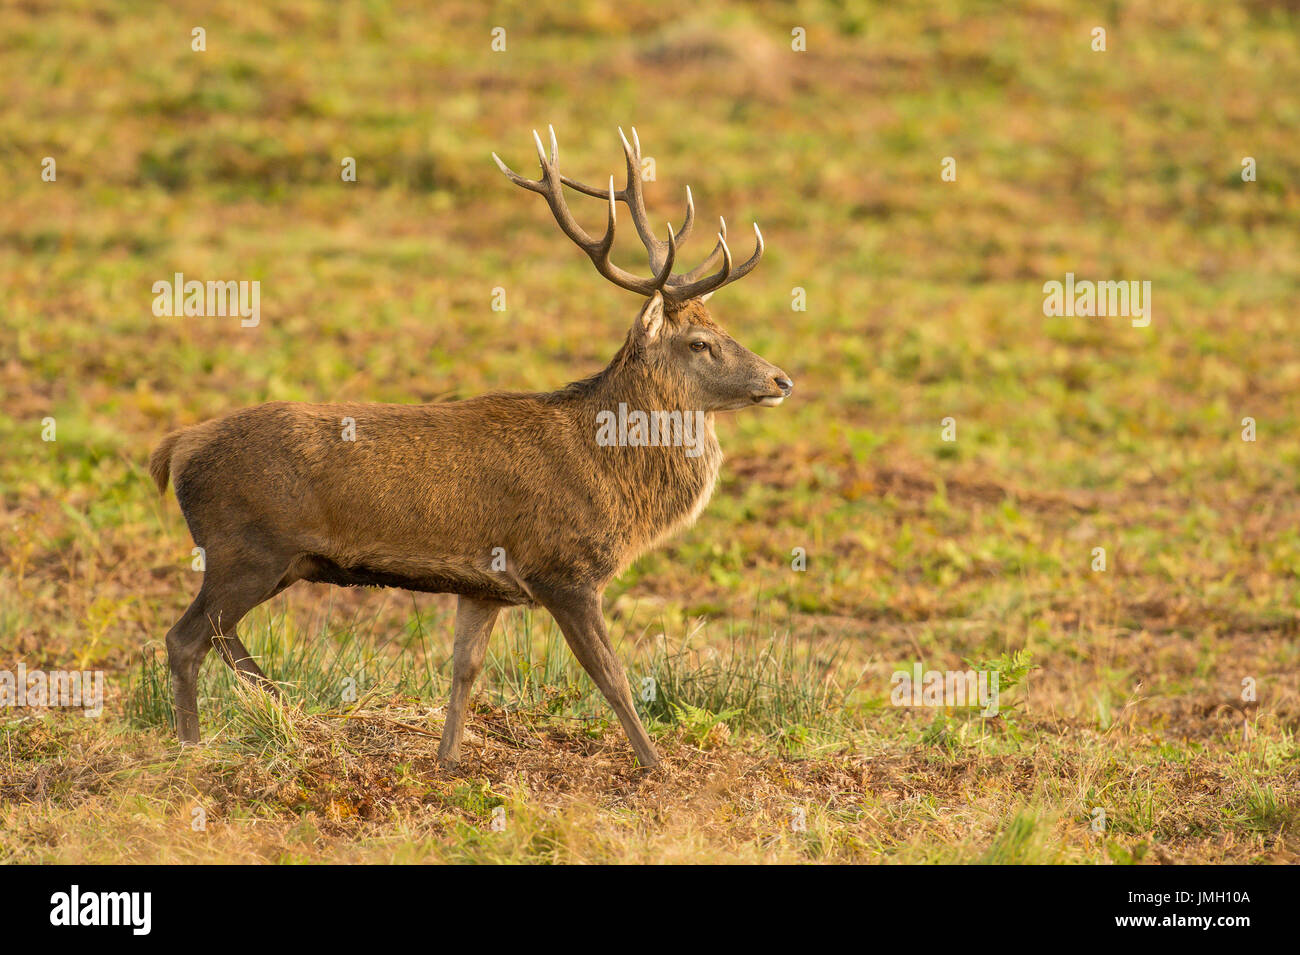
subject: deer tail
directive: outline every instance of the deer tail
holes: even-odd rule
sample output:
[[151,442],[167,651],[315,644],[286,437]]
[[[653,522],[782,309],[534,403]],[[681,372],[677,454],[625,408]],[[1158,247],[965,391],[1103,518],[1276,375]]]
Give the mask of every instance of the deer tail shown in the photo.
[[176,442],[182,432],[178,430],[166,435],[152,453],[149,462],[149,470],[160,494],[165,493],[170,475],[172,453]]

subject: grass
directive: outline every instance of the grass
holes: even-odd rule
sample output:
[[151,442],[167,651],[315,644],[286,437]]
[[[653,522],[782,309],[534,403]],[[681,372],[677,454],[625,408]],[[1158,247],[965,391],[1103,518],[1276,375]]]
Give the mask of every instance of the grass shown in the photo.
[[[848,688],[834,684],[835,659],[820,657],[788,638],[772,637],[760,644],[735,639],[722,651],[712,644],[692,647],[689,632],[672,648],[663,634],[640,644],[636,653],[625,655],[643,719],[668,726],[722,723],[761,733],[807,732],[851,711]],[[450,654],[433,654],[421,628],[404,647],[395,647],[355,619],[336,627],[327,619],[308,633],[295,632],[285,617],[262,613],[245,625],[251,651],[304,713],[346,713],[377,697],[400,696],[432,707],[444,698],[450,683]],[[550,617],[526,611],[506,621],[490,649],[478,689],[487,700],[510,711],[545,713],[563,720],[583,721],[602,731],[612,717],[597,688],[577,663]],[[164,649],[147,646],[127,684],[123,706],[127,719],[138,728],[172,729],[171,690]],[[253,693],[226,667],[206,668],[200,687],[201,706],[218,722],[237,721],[262,694]]]
[[[1256,2],[1104,8],[1068,2],[658,4],[441,4],[437,20],[397,3],[142,6],[91,1],[3,9],[0,238],[0,668],[105,669],[110,690],[103,719],[44,709],[0,709],[0,858],[19,861],[792,861],[1176,863],[1297,861],[1300,565],[1300,351],[1293,320],[1300,252],[1300,62],[1295,4]],[[617,127],[634,125],[658,172],[646,190],[652,216],[677,222],[687,182],[703,220],[722,213],[739,235],[757,218],[769,246],[761,267],[709,303],[737,339],[790,372],[797,390],[783,407],[722,420],[722,483],[698,524],[639,561],[608,590],[605,607],[631,678],[667,768],[650,779],[636,773],[622,735],[544,613],[503,617],[470,718],[464,770],[450,775],[434,765],[451,646],[449,598],[297,586],[254,613],[240,631],[287,693],[283,706],[237,687],[214,657],[202,673],[205,746],[182,754],[173,746],[161,641],[198,586],[176,501],[154,494],[144,462],[166,430],[264,400],[436,401],[495,389],[545,390],[594,372],[616,351],[637,303],[601,281],[558,233],[539,199],[508,186],[487,154],[530,171],[531,129],[555,125],[566,171],[588,181],[618,167]],[[998,718],[889,704],[895,670],[967,668],[968,660],[1017,680]],[[262,323],[153,316],[151,284],[174,274],[262,282]],[[1043,284],[1066,274],[1153,282],[1153,322],[1043,316]],[[491,27],[507,28],[507,52],[491,52]],[[1093,26],[1107,27],[1107,52],[1090,50]],[[355,184],[338,177],[344,156],[358,160]],[[792,27],[807,29],[807,52],[790,50]],[[193,27],[207,29],[207,51],[190,49]]]

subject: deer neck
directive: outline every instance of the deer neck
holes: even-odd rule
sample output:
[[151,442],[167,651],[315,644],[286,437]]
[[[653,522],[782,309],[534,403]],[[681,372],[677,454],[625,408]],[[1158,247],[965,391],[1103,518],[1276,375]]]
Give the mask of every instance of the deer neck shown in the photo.
[[596,380],[582,402],[581,417],[585,425],[595,429],[595,461],[615,495],[617,515],[612,515],[636,552],[648,547],[695,520],[707,503],[716,482],[722,456],[715,434],[713,413],[690,407],[675,391],[636,364],[615,362]]

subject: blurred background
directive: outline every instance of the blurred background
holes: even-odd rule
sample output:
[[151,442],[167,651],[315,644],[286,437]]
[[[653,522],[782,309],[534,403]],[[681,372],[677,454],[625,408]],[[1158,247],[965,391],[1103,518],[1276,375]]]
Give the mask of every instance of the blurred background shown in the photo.
[[[728,458],[713,502],[695,527],[640,561],[608,591],[607,608],[631,640],[666,634],[789,633],[801,646],[847,653],[867,700],[883,700],[894,665],[918,659],[940,666],[1029,648],[1040,712],[1105,730],[1141,684],[1146,725],[1203,742],[1231,732],[1212,709],[1249,675],[1263,682],[1283,741],[1300,721],[1295,643],[1300,567],[1300,343],[1294,311],[1300,286],[1300,6],[1293,2],[743,3],[373,3],[8,3],[0,11],[0,166],[0,661],[129,669],[146,641],[159,641],[196,590],[188,536],[171,493],[160,501],[146,477],[147,454],[166,431],[265,400],[433,401],[497,390],[549,390],[598,370],[617,350],[640,302],[604,281],[559,231],[540,197],[511,186],[488,155],[536,176],[532,130],[555,126],[563,171],[592,184],[623,176],[617,129],[635,127],[656,174],[645,188],[652,221],[680,223],[688,183],[701,223],[680,257],[692,266],[711,248],[710,225],[725,215],[737,256],[748,257],[756,219],[768,244],[759,269],[709,302],[714,315],[740,342],[791,372],[797,389],[783,407],[725,417],[717,429]],[[261,281],[261,321],[154,316],[152,284],[179,271],[188,278]],[[1043,284],[1077,278],[1152,282],[1152,324],[1136,329],[1126,318],[1044,317]],[[400,631],[413,613],[409,596],[298,586],[274,610],[332,604]],[[643,251],[625,227],[615,261],[643,271]],[[570,205],[593,231],[604,221],[600,203],[574,196]],[[451,599],[419,596],[415,607],[441,620]],[[57,441],[40,440],[45,417],[57,421]],[[56,160],[57,180],[42,181],[43,157]],[[341,180],[344,157],[355,158],[356,182]],[[1244,417],[1256,420],[1257,441],[1242,441]],[[792,570],[794,548],[806,549],[807,570]]]

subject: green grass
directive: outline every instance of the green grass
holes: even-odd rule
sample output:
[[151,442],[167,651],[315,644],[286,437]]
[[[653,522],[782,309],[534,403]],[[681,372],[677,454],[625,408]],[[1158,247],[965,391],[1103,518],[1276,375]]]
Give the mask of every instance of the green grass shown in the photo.
[[[785,636],[760,642],[733,637],[722,650],[686,635],[672,644],[661,634],[624,654],[640,714],[654,726],[692,725],[702,719],[724,722],[739,729],[805,739],[811,729],[839,728],[852,711],[846,704],[851,688],[840,685],[835,652],[823,656]],[[444,699],[450,683],[450,655],[433,649],[446,641],[425,632],[425,621],[416,615],[411,635],[395,644],[363,621],[332,622],[326,617],[305,633],[281,615],[258,612],[241,627],[250,652],[301,712],[340,714],[364,706],[369,699],[397,695],[433,705]],[[612,717],[597,688],[579,666],[550,617],[526,611],[500,624],[478,685],[486,700],[510,710],[536,710],[567,719],[608,727]],[[145,648],[126,686],[123,710],[133,726],[168,730],[172,728],[171,691],[165,651],[154,645]],[[201,675],[199,702],[206,718],[216,725],[238,723],[264,695],[251,692],[224,666],[208,666]],[[277,719],[281,710],[271,701],[253,708],[258,719]]]

